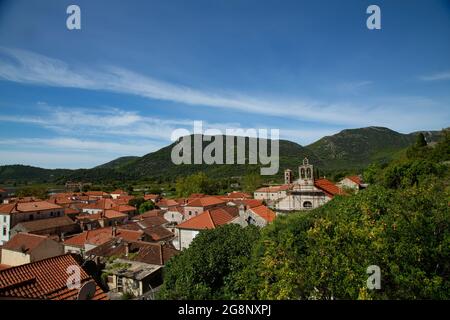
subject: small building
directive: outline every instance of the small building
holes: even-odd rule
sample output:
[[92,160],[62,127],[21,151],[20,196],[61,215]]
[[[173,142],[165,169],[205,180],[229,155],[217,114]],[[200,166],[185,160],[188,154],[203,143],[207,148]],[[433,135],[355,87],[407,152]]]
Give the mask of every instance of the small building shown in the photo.
[[264,227],[275,220],[277,214],[264,205],[256,206],[245,209],[244,205],[239,206],[239,216],[235,218],[232,222],[240,225],[243,227],[250,225],[254,225],[260,227]]
[[350,176],[343,178],[340,182],[339,180],[338,186],[344,189],[350,189],[356,191],[356,192],[363,189],[367,187],[367,185],[363,183],[362,179],[360,176],[354,175],[355,176]]
[[46,201],[21,201],[0,205],[0,245],[8,241],[9,242],[11,229],[16,225],[21,222],[52,218],[55,217],[60,217],[64,215],[64,208],[56,204],[53,204]]
[[97,265],[103,269],[102,278],[105,283],[112,292],[125,293],[138,297],[155,288],[162,284],[162,269],[169,259],[179,252],[173,246],[166,244],[157,244],[140,241],[124,241],[121,239],[113,239],[85,253],[88,260],[96,261]]
[[3,245],[1,252],[1,263],[10,266],[16,266],[25,264],[64,254],[64,249],[62,245],[56,241],[45,236],[23,233],[18,233],[11,238],[8,242]]
[[115,238],[119,238],[128,241],[135,241],[142,240],[144,236],[142,230],[131,230],[123,229],[115,227],[107,227],[99,229],[85,231],[79,234],[73,236],[64,240],[63,244],[65,253],[72,253],[79,254],[84,257],[84,253]]
[[18,223],[16,226],[11,229],[11,234],[12,238],[15,234],[22,233],[29,233],[41,235],[57,235],[60,239],[67,235],[73,234],[81,232],[80,226],[70,218],[65,216],[47,219],[43,219],[37,220]]
[[177,226],[176,225],[177,233],[177,240],[173,241],[178,245],[179,250],[185,249],[190,245],[193,240],[202,230],[209,229],[214,229],[219,226],[229,223],[239,215],[238,207],[220,207],[207,210],[190,219],[185,221]]
[[214,208],[226,206],[227,201],[213,196],[206,196],[204,197],[194,198],[186,203],[184,207],[184,216],[186,220],[196,216],[207,210],[209,210]]
[[[109,300],[104,291],[99,287],[95,281],[81,266],[81,261],[75,256],[68,254],[45,259],[35,262],[0,270],[0,299],[29,299],[52,300]],[[68,270],[75,269],[80,270],[79,286],[68,287],[68,280]]]
[[123,196],[127,196],[128,194],[128,193],[120,189],[116,190],[110,193],[110,195],[112,198],[113,199],[117,199]]

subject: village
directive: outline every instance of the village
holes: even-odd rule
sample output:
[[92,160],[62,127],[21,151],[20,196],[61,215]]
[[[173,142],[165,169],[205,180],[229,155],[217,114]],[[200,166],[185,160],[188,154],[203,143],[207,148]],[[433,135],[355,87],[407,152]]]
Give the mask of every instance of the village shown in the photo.
[[[170,258],[189,247],[194,239],[202,230],[214,229],[226,224],[237,224],[243,227],[254,225],[262,228],[274,221],[279,216],[290,212],[317,208],[338,195],[343,195],[350,191],[357,191],[365,187],[359,176],[345,177],[337,185],[324,178],[317,179],[313,177],[313,165],[305,158],[299,166],[297,180],[292,170],[286,169],[284,176],[285,184],[261,187],[252,194],[236,191],[221,195],[193,194],[185,198],[167,198],[159,194],[143,194],[144,201],[152,204],[153,209],[140,213],[136,206],[130,205],[136,197],[122,190],[110,192],[97,191],[53,193],[46,199],[31,197],[17,198],[1,189],[0,222],[0,296],[8,298],[71,299],[153,299],[163,281],[162,270]],[[67,287],[68,268],[75,265],[81,268],[81,289]]]

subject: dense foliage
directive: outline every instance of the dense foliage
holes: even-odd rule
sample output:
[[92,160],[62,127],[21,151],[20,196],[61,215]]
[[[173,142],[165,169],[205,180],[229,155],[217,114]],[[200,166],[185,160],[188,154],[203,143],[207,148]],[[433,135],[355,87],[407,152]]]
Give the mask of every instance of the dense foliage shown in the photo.
[[168,263],[165,268],[164,275],[164,283],[159,294],[159,299],[218,299],[227,297],[230,285],[230,276],[240,270],[247,264],[247,260],[250,256],[254,243],[256,243],[259,237],[259,230],[255,227],[249,227],[244,229],[235,224],[222,226],[216,229],[202,231],[195,239],[189,247],[173,258]]
[[[312,211],[296,213],[277,218],[272,224],[262,229],[259,236],[248,236],[252,229],[228,226],[200,233],[194,240],[191,246],[167,264],[164,285],[160,298],[181,299],[364,299],[450,299],[450,231],[449,181],[450,137],[448,129],[442,133],[442,139],[436,146],[429,146],[419,137],[416,143],[408,149],[405,156],[386,165],[371,165],[364,174],[372,185],[354,195],[336,197],[325,205]],[[367,288],[367,268],[372,265],[379,266],[381,271],[381,290],[371,290]]]

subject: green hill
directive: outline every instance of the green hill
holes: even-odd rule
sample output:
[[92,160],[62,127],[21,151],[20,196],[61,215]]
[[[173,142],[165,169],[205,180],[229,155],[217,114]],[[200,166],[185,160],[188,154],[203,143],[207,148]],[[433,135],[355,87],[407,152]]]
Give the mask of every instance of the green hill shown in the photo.
[[[120,180],[125,181],[151,178],[153,179],[172,180],[179,176],[185,176],[201,171],[214,178],[218,178],[242,176],[251,171],[259,171],[260,165],[205,165],[175,165],[171,160],[171,152],[175,142],[163,148],[141,157],[126,156],[116,159],[91,169],[66,170],[62,169],[52,170],[20,165],[6,166],[0,166],[0,185],[9,182],[49,182],[82,181],[91,182]],[[341,170],[357,170],[365,167],[373,162],[385,162],[402,155],[404,149],[414,143],[418,132],[404,134],[382,127],[368,127],[366,128],[344,130],[334,135],[325,137],[305,147],[293,142],[285,140],[279,140],[280,156],[280,164],[278,178],[282,176],[284,169],[289,168],[295,170],[304,157],[308,157],[313,164],[323,172],[329,172]],[[440,131],[424,131],[428,143],[434,143],[440,135]],[[246,146],[248,146],[249,139],[246,137]],[[205,147],[211,142],[204,142]]]
[[[416,136],[419,132],[415,132],[410,134],[402,134],[387,128],[381,127],[369,127],[365,128],[344,130],[334,135],[324,137],[310,145],[306,147],[314,152],[322,161],[327,170],[346,169],[356,169],[363,168],[373,162],[386,162],[392,159],[403,149],[414,143]],[[424,133],[428,142],[435,142],[439,136],[439,131],[426,131]]]
[[126,166],[126,165],[131,163],[140,158],[141,157],[135,156],[125,156],[116,159],[104,164],[100,165],[94,168],[101,169],[119,169],[122,167]]
[[[262,165],[248,165],[248,148],[246,151],[247,156],[246,161],[247,164],[237,165],[239,164],[229,165],[225,164],[221,165],[193,164],[189,164],[175,165],[171,159],[171,152],[176,143],[173,143],[168,146],[139,158],[129,159],[125,162],[120,158],[106,164],[92,169],[84,170],[75,170],[69,176],[65,177],[69,180],[77,180],[94,181],[100,179],[119,179],[161,178],[165,180],[170,180],[180,176],[186,176],[201,171],[212,177],[221,178],[239,176],[245,175],[247,172],[259,170]],[[304,157],[308,157],[315,164],[321,165],[321,161],[309,150],[296,143],[284,140],[279,140],[280,160],[280,167],[279,176],[281,176],[284,169],[289,168],[294,169]],[[249,146],[249,139],[246,137],[246,146]],[[208,145],[211,142],[203,142],[204,146]],[[193,154],[193,144],[192,142],[191,154]],[[121,165],[110,165],[118,162]]]

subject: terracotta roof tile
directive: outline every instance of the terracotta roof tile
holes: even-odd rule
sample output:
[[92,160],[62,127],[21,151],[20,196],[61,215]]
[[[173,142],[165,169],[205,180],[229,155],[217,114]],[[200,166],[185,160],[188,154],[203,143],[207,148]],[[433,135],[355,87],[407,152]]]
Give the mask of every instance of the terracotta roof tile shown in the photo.
[[205,211],[198,215],[188,220],[183,222],[177,226],[177,228],[184,229],[200,230],[205,229],[213,229],[221,225],[228,223],[238,215],[238,208],[234,207],[224,207],[222,208],[217,208]]
[[193,207],[204,207],[216,205],[225,204],[226,202],[225,200],[217,198],[218,197],[209,196],[208,197],[196,198],[192,200],[189,201],[186,205],[186,206]]
[[259,206],[257,206],[250,209],[248,210],[250,210],[256,214],[261,217],[268,222],[272,222],[276,217],[276,214],[272,210],[267,207],[263,205]]
[[121,238],[128,241],[136,241],[142,238],[143,232],[138,230],[129,230],[118,228],[117,227],[115,236],[113,234],[113,227],[102,228],[93,230],[85,231],[81,233],[66,239],[64,242],[65,245],[80,247],[84,247],[86,243],[90,244],[99,245],[108,241],[115,237]]
[[314,185],[318,188],[324,191],[327,195],[327,196],[332,197],[336,195],[342,195],[346,193],[340,188],[330,181],[324,178],[321,179],[315,180]]
[[7,214],[11,214],[23,212],[31,212],[56,209],[61,209],[62,207],[58,205],[50,203],[46,201],[29,201],[25,202],[20,202],[0,205],[0,213]]
[[[77,289],[68,289],[67,284],[68,275],[67,271],[70,266],[80,266],[80,278],[81,286],[85,283],[93,280],[81,267],[78,261],[71,254],[66,254],[19,266],[12,267],[4,270],[0,270],[0,297],[31,299],[60,300],[76,300],[79,290]],[[97,284],[95,293],[91,300],[107,300],[107,297]]]
[[45,236],[38,235],[25,233],[19,233],[14,235],[10,240],[3,245],[2,250],[6,249],[8,250],[26,253],[30,253],[31,252],[45,241],[49,240],[49,238]]

